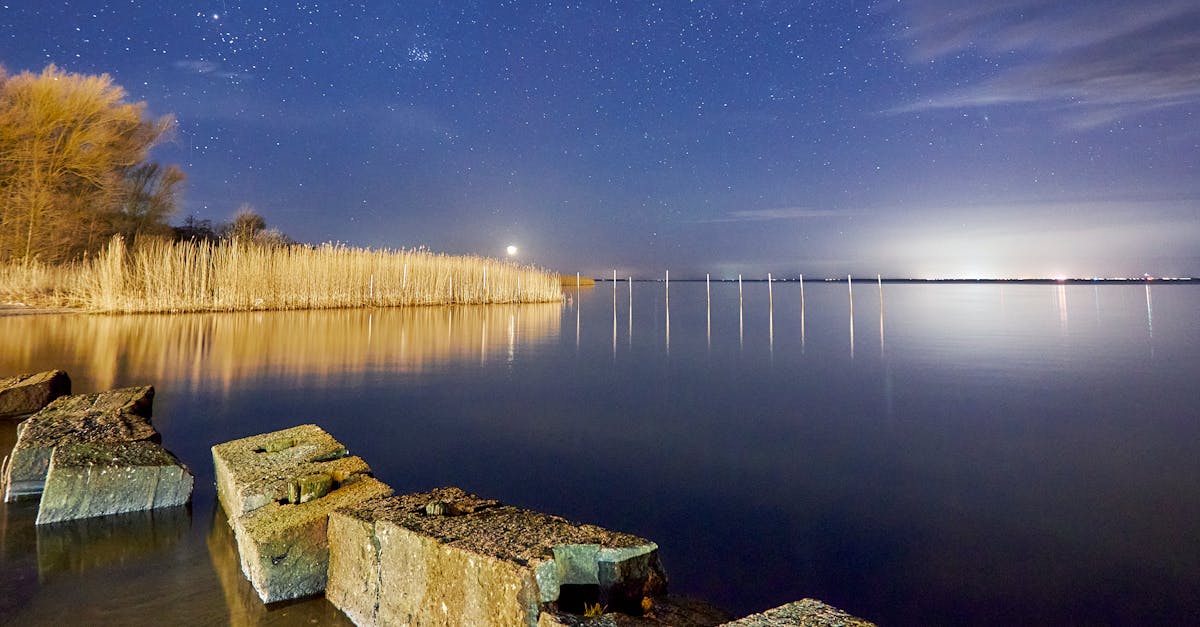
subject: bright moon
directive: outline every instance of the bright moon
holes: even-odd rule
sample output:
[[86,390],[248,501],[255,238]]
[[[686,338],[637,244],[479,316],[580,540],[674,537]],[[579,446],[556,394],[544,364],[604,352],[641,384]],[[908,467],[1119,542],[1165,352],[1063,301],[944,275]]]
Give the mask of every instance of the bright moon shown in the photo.
[[509,245],[506,250],[507,254],[510,256],[516,255],[518,251],[518,248],[514,245]]

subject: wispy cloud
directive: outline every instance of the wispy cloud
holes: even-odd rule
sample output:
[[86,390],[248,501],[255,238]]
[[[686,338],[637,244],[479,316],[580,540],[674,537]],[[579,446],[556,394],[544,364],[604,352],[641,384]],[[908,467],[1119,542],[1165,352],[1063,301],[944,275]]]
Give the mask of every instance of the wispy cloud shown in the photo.
[[949,0],[914,0],[897,6],[903,29],[895,35],[910,44],[909,60],[916,62],[946,62],[947,57],[970,52],[993,59],[999,69],[984,80],[935,93],[895,108],[893,112],[1019,104],[1041,104],[1060,111],[1068,125],[1083,128],[1103,124],[1120,117],[1143,114],[1157,109],[1200,102],[1200,5],[1193,0],[1117,1],[996,0],[988,3],[968,3]]
[[226,69],[222,64],[213,61],[205,60],[179,60],[173,64],[175,68],[186,73],[209,76],[235,81],[240,81],[252,78],[252,75],[242,72],[237,72]]
[[697,222],[706,223],[753,222],[785,220],[796,220],[818,218],[832,218],[853,215],[847,212],[801,207],[778,208],[751,210],[741,210],[729,212],[722,216],[697,220]]

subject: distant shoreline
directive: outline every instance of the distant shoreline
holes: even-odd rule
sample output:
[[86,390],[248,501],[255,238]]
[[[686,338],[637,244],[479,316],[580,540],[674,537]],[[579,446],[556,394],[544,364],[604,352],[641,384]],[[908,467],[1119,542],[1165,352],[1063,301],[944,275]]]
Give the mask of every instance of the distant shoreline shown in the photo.
[[[917,284],[1010,284],[1033,285],[1126,285],[1135,284],[1158,285],[1191,285],[1200,284],[1200,278],[1189,277],[1142,279],[1135,278],[1057,279],[968,279],[959,278],[937,279],[889,278],[864,277],[853,277],[854,283]],[[805,278],[804,283],[847,283],[847,278]],[[799,278],[772,278],[771,283],[799,283]],[[755,277],[740,279],[745,283],[765,283],[768,279]],[[670,282],[706,282],[704,278],[674,279]],[[712,278],[711,283],[737,283],[739,279],[722,279]],[[646,279],[633,278],[633,282],[664,282],[662,278]],[[594,278],[593,281],[612,283],[612,278]],[[628,282],[627,278],[619,278],[616,282],[621,283]]]

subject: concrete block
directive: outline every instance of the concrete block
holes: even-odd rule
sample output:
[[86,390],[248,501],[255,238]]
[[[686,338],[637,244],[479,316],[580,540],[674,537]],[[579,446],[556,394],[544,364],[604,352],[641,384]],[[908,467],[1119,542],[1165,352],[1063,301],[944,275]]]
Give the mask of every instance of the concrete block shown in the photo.
[[325,589],[328,560],[327,526],[329,513],[335,509],[392,494],[391,488],[371,477],[369,467],[361,458],[349,456],[344,446],[315,424],[300,426],[226,442],[212,447],[219,500],[233,530],[242,571],[263,601],[268,603],[320,593]]
[[151,424],[152,406],[154,391],[151,385],[113,390],[94,394],[61,396],[18,425],[17,441],[3,471],[3,483],[6,501],[10,502],[22,497],[41,494],[53,450],[61,445],[107,442],[126,442],[158,439],[158,434]]
[[350,476],[369,474],[369,466],[359,457],[348,457],[348,449],[319,427],[310,424],[226,442],[212,447],[219,500],[230,521],[273,502],[302,502],[319,497],[322,490],[327,491],[335,484],[345,482]]
[[58,397],[69,394],[71,390],[71,381],[66,372],[59,370],[52,370],[30,374],[24,374],[0,379],[0,418],[15,418],[34,413],[40,410]]
[[40,525],[61,521],[178,506],[190,501],[194,481],[192,473],[176,458],[159,444],[148,441],[131,442],[101,442],[58,446],[52,454],[36,521]]
[[725,624],[724,627],[875,627],[874,623],[853,616],[841,610],[814,599],[805,599],[752,615]]
[[557,602],[566,585],[594,590],[603,605],[640,609],[643,598],[663,593],[667,581],[653,541],[502,504],[449,487],[432,491],[377,500],[334,512],[330,518],[330,556],[327,598],[359,625],[415,624],[446,625],[537,625],[544,604]]
[[393,492],[388,486],[365,474],[356,474],[324,495],[302,503],[282,503],[273,501],[238,518],[230,520],[238,547],[242,571],[254,587],[262,601],[268,603],[317,594],[326,589],[329,552],[327,531],[329,514],[338,508],[356,505],[371,499],[388,496]]

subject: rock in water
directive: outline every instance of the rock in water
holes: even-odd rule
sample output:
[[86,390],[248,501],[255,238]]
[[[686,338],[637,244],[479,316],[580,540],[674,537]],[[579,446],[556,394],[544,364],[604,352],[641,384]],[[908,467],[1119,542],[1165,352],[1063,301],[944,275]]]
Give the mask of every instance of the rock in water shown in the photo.
[[42,409],[56,398],[69,394],[71,390],[71,382],[68,374],[60,369],[32,374],[26,374],[0,379],[0,418],[15,418],[34,413]]
[[94,394],[61,396],[18,425],[16,443],[3,474],[5,500],[10,502],[24,496],[41,494],[53,450],[61,445],[107,442],[114,443],[158,439],[158,433],[150,423],[154,390],[151,385],[113,390]]
[[182,505],[190,500],[194,481],[191,472],[158,443],[146,441],[116,443],[104,442],[58,446],[52,454],[36,521],[38,525],[67,520],[154,509]]
[[327,538],[328,516],[335,509],[392,494],[391,488],[370,476],[370,468],[361,458],[349,456],[344,446],[315,424],[296,427],[219,444],[212,448],[220,503],[226,513],[237,544],[242,571],[264,602],[273,602],[321,593],[325,588],[329,553]]
[[537,625],[544,604],[558,601],[565,586],[595,589],[603,603],[613,609],[639,608],[644,597],[663,593],[667,581],[658,556],[657,545],[645,539],[487,500],[452,487],[430,492],[380,499],[332,513],[329,524],[330,560],[326,597],[358,625],[427,624],[492,626],[507,625]]
[[327,530],[330,513],[342,507],[352,506],[374,498],[385,497],[392,493],[391,488],[370,476],[359,474],[321,497],[297,504],[272,502],[231,522],[237,543],[243,572],[264,602],[269,603],[322,593],[326,587],[329,555]]

